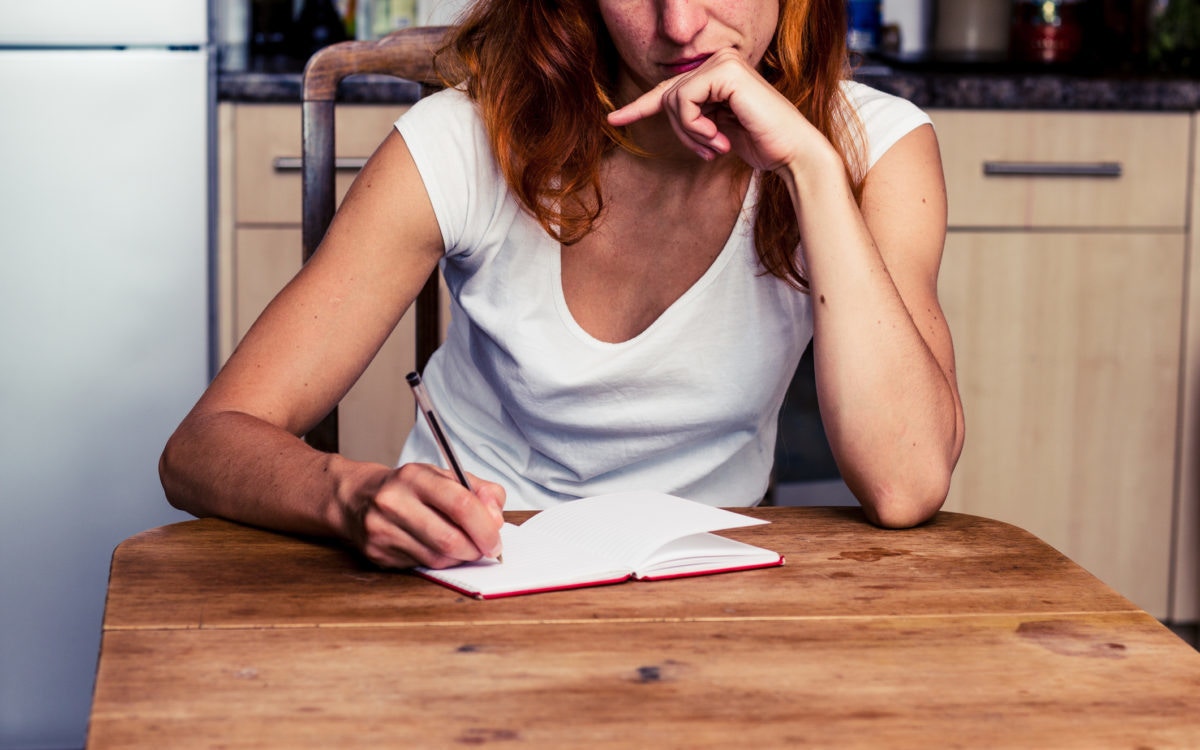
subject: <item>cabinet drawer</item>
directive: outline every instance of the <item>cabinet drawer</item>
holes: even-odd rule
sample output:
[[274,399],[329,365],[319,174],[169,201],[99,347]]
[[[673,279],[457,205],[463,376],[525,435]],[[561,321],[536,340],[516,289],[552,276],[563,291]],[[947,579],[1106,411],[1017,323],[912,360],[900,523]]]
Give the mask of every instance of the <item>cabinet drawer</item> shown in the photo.
[[1187,113],[974,112],[935,110],[931,112],[941,147],[949,200],[950,227],[1085,228],[1180,228],[1185,225],[1191,119]]
[[[235,221],[239,224],[300,224],[302,199],[300,163],[301,149],[301,114],[300,105],[246,105],[235,108]],[[385,106],[375,105],[339,105],[335,111],[337,156],[352,165],[366,159],[389,133],[395,120],[408,105]],[[352,167],[338,171],[337,188],[339,199],[344,195],[358,170]]]

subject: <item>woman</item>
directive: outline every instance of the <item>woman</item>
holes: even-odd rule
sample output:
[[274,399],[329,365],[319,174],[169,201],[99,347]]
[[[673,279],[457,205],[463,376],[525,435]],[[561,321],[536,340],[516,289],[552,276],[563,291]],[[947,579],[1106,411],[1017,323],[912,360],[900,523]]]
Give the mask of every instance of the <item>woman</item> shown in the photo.
[[[424,100],[399,121],[355,182],[315,256],[269,307],[167,445],[160,470],[169,499],[182,509],[285,530],[345,538],[379,565],[445,567],[498,552],[502,506],[537,507],[617,489],[657,489],[720,505],[752,505],[762,496],[769,475],[778,409],[799,357],[812,338],[821,414],[840,471],[873,523],[902,528],[928,519],[943,503],[964,434],[950,338],[935,292],[945,228],[945,196],[936,141],[926,116],[903,101],[845,81],[844,0],[495,0],[475,5],[447,53],[453,88]],[[440,261],[454,301],[450,334],[426,370],[426,382],[477,489],[471,494],[440,468],[427,430],[415,428],[396,469],[310,451],[299,439],[353,384]]]

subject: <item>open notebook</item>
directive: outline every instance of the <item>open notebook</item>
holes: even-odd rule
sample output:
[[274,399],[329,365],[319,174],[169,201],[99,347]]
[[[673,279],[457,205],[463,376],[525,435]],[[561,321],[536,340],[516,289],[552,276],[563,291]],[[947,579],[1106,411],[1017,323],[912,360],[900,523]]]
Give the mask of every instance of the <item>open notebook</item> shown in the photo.
[[654,580],[783,565],[782,555],[763,548],[717,536],[706,532],[763,524],[768,522],[658,492],[624,492],[576,500],[542,511],[519,526],[506,523],[501,530],[504,562],[484,560],[444,570],[416,568],[415,573],[465,594],[484,599],[614,583],[631,579]]

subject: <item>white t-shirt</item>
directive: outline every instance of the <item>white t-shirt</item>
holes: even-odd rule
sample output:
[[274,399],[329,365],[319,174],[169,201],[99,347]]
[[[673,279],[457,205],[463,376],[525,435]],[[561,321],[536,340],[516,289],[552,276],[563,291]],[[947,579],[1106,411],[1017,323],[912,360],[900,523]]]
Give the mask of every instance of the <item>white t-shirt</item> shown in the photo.
[[[541,509],[569,499],[628,489],[659,490],[717,506],[750,506],[764,495],[773,461],[777,418],[784,394],[813,330],[809,296],[761,270],[754,247],[750,221],[758,184],[752,179],[741,214],[721,253],[702,277],[641,334],[623,343],[604,343],[590,336],[572,318],[562,294],[559,246],[515,200],[497,168],[475,106],[460,90],[445,90],[421,101],[395,123],[415,160],[431,200],[447,250],[441,266],[453,301],[447,340],[429,362],[423,378],[465,469],[506,487],[508,509]],[[911,103],[855,83],[846,83],[869,139],[868,168],[903,135],[930,119]],[[419,420],[399,459],[440,464],[439,453],[423,420]]]

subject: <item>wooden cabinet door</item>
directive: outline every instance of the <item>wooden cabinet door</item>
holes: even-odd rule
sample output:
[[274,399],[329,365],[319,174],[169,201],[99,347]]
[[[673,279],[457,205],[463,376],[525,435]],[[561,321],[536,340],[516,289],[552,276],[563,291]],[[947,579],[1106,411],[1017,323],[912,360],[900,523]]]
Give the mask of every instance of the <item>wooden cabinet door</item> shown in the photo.
[[959,232],[949,236],[938,287],[953,334],[967,427],[964,451],[956,471],[946,508],[1007,521],[1032,531],[1159,618],[1167,616],[1172,520],[1185,237],[1182,232],[1147,233]]

